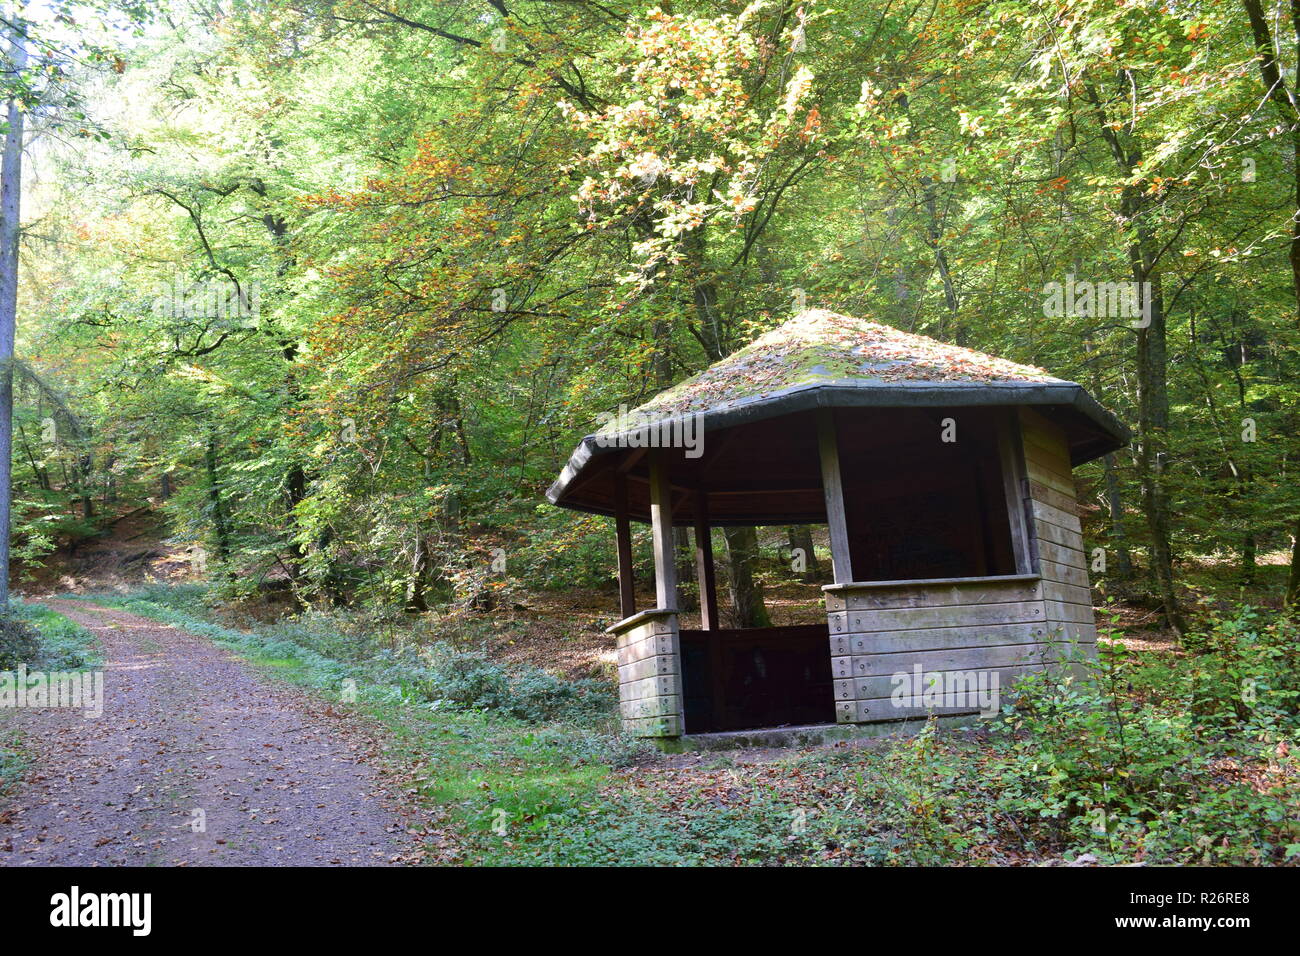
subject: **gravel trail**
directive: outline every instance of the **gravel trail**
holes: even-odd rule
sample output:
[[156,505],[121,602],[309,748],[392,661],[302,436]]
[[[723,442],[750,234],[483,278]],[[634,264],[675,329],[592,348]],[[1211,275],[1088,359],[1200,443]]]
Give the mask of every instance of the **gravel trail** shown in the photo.
[[384,777],[371,763],[377,747],[356,719],[295,690],[259,679],[251,668],[227,651],[187,631],[124,612],[76,601],[48,600],[44,603],[94,632],[104,652],[104,715],[94,720],[72,710],[18,710],[0,714],[0,720],[16,721],[35,760],[24,781],[0,803],[0,865],[382,865],[410,862],[418,858],[406,825],[390,806]]

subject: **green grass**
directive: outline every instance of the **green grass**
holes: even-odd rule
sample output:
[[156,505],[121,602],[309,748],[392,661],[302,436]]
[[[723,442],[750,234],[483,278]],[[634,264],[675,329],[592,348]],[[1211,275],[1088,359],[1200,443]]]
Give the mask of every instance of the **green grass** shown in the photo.
[[21,736],[16,728],[8,726],[8,714],[0,711],[0,796],[6,793],[11,786],[21,777],[27,767],[28,761],[23,751]]
[[40,659],[28,666],[48,671],[66,671],[92,669],[102,664],[102,650],[91,632],[63,615],[43,605],[12,599],[9,613],[34,625],[40,635]]

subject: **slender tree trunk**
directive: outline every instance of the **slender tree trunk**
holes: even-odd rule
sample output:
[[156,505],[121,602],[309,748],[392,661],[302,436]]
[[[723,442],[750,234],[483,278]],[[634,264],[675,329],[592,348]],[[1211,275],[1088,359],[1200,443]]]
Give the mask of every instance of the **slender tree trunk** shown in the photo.
[[418,525],[414,530],[414,550],[412,558],[411,573],[407,589],[405,607],[409,613],[422,613],[428,611],[426,595],[426,587],[429,561],[427,543]]
[[[13,372],[19,259],[23,116],[16,100],[10,99],[7,109],[7,128],[0,168],[0,611],[9,607],[9,588],[12,482],[13,400]],[[9,25],[8,67],[14,78],[25,68],[27,55],[20,21]]]
[[1116,554],[1116,571],[1113,577],[1121,582],[1127,582],[1131,580],[1133,572],[1124,515],[1122,496],[1115,464],[1114,453],[1104,456],[1104,476],[1108,509],[1111,523],[1111,537]]
[[803,552],[804,566],[800,579],[806,583],[814,583],[821,580],[821,569],[815,554],[811,528],[806,525],[792,525],[787,529],[789,545],[793,562],[795,553],[799,551]]
[[[1180,638],[1187,631],[1174,581],[1171,539],[1171,523],[1167,490],[1169,402],[1167,384],[1167,325],[1158,259],[1159,244],[1146,215],[1149,211],[1141,185],[1130,183],[1123,187],[1120,199],[1121,216],[1134,232],[1127,250],[1132,277],[1143,307],[1142,321],[1136,329],[1136,361],[1139,397],[1137,466],[1150,543],[1151,570],[1168,624]],[[1095,111],[1100,133],[1110,148],[1119,172],[1127,176],[1142,162],[1142,151],[1137,144],[1125,142],[1108,120],[1101,99],[1090,85],[1086,91]]]
[[[1290,130],[1293,173],[1292,232],[1288,255],[1298,319],[1300,319],[1300,105],[1296,101],[1294,88],[1288,84],[1279,67],[1275,52],[1282,44],[1275,44],[1268,16],[1259,0],[1243,0],[1255,44],[1263,88],[1278,112],[1284,125]],[[1290,570],[1285,598],[1287,605],[1300,605],[1300,518],[1297,518]],[[1290,42],[1295,52],[1296,67],[1300,68],[1300,4],[1292,0]],[[1274,22],[1283,26],[1287,21],[1280,19]]]
[[[1134,274],[1141,290],[1143,281],[1149,283],[1150,325],[1137,330],[1137,353],[1139,400],[1139,434],[1138,465],[1151,548],[1151,565],[1168,624],[1180,638],[1187,630],[1177,596],[1173,570],[1170,515],[1167,491],[1168,446],[1167,441],[1169,408],[1167,386],[1166,325],[1158,270],[1149,267],[1145,249],[1135,249]],[[1139,226],[1139,236],[1145,231]]]
[[683,611],[694,611],[699,609],[700,605],[697,591],[692,585],[696,578],[695,564],[693,560],[694,550],[691,544],[689,528],[678,526],[673,529],[674,550],[677,567],[677,609]]
[[296,540],[297,518],[296,509],[307,497],[307,476],[300,463],[294,462],[290,467],[286,480],[287,515],[292,535],[289,544],[290,560],[287,567],[292,580],[296,581],[301,577],[307,552],[301,540]]
[[1290,569],[1286,593],[1286,604],[1293,606],[1300,606],[1300,519],[1298,519],[1293,530],[1293,543]]
[[216,534],[218,558],[224,564],[230,556],[230,538],[225,513],[225,508],[218,475],[216,435],[214,426],[209,423],[205,453],[205,462],[208,479],[208,492],[214,529]]
[[722,528],[729,558],[728,565],[728,582],[730,601],[731,626],[738,628],[754,628],[771,626],[771,620],[765,606],[762,587],[753,574],[758,554],[757,530],[751,526]]

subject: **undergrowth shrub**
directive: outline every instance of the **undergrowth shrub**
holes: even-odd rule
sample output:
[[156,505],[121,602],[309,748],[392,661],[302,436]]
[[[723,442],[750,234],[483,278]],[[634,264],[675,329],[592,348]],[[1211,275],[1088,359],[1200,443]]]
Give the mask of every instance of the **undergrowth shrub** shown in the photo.
[[442,645],[433,645],[425,654],[429,675],[425,691],[430,699],[462,707],[499,711],[525,721],[536,722],[590,717],[610,710],[612,697],[608,685],[589,679],[565,681],[534,667],[517,667],[510,671],[489,659],[484,652],[459,650]]
[[1247,608],[1229,619],[1210,620],[1200,641],[1203,653],[1170,657],[1160,664],[1117,643],[1105,644],[1098,661],[1077,661],[1082,674],[1040,672],[1018,680],[987,769],[998,778],[1001,808],[1035,823],[1037,835],[1060,848],[1092,852],[1107,860],[1252,863],[1283,860],[1300,853],[1296,787],[1298,766],[1293,753],[1297,728],[1294,653],[1282,644],[1294,638],[1294,625],[1284,619],[1266,623]]
[[0,614],[0,670],[12,670],[23,664],[32,670],[59,671],[75,670],[91,665],[98,660],[93,636],[84,627],[40,604],[29,604],[18,598],[13,598],[7,611]]
[[12,610],[0,613],[0,670],[14,670],[23,664],[33,668],[39,661],[41,649],[40,632],[26,619]]

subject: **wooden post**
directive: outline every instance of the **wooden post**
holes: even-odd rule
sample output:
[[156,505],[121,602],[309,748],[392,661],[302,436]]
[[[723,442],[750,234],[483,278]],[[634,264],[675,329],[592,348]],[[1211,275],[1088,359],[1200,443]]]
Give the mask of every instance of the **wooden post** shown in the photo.
[[651,517],[655,570],[657,608],[676,610],[676,568],[672,527],[672,490],[669,478],[665,454],[662,449],[652,449],[649,455]]
[[997,437],[1000,462],[1015,564],[1017,574],[1028,574],[1034,572],[1034,559],[1031,541],[1027,488],[1020,435],[1020,423],[1014,408],[1005,415],[999,415],[997,419]]
[[836,584],[853,582],[842,481],[838,451],[838,446],[833,409],[818,409],[818,434],[823,488],[825,497],[827,519],[832,555],[834,580]]
[[614,494],[618,571],[621,617],[625,620],[636,613],[632,552],[627,500],[627,482],[626,475],[617,471],[614,478]]
[[718,630],[719,625],[715,571],[706,491],[698,490],[695,494],[695,523],[694,528],[697,574],[699,585],[702,629],[708,631]]

